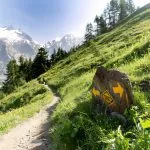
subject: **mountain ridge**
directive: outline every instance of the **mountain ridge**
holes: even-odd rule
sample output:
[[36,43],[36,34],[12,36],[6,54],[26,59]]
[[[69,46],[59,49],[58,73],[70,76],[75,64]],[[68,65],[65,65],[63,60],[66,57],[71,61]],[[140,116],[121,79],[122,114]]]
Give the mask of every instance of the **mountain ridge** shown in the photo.
[[[12,26],[6,26],[0,28],[0,79],[0,84],[2,84],[2,80],[3,82],[5,78],[4,74],[6,73],[6,66],[8,62],[12,59],[14,59],[18,60],[19,57],[22,56],[26,58],[34,58],[38,48],[41,47],[42,47],[39,43],[35,42],[31,37],[20,29],[16,29]],[[78,39],[74,36],[70,34],[68,34],[64,36],[58,41],[59,40],[54,40],[51,42],[46,42],[48,43],[44,45],[44,48],[48,51],[49,57],[54,51],[55,48],[56,52],[59,47],[63,49],[68,52],[73,46],[76,46],[82,43],[81,39]]]
[[75,47],[82,44],[83,42],[83,38],[81,37],[77,37],[72,34],[67,34],[65,35],[58,40],[54,40],[50,42],[48,41],[44,46],[47,50],[49,53],[50,56],[54,51],[55,49],[57,52],[58,48],[62,48],[63,50],[67,52],[73,47]]
[[19,29],[15,29],[14,27],[10,26],[7,26],[0,28],[0,74],[1,78],[0,83],[0,85],[5,78],[4,75],[6,72],[6,66],[8,62],[12,59],[14,59],[19,60],[17,59],[21,56],[25,56],[23,57],[28,58],[30,57],[33,58],[36,52],[36,49],[40,46],[36,43],[35,43],[29,35],[23,32]]

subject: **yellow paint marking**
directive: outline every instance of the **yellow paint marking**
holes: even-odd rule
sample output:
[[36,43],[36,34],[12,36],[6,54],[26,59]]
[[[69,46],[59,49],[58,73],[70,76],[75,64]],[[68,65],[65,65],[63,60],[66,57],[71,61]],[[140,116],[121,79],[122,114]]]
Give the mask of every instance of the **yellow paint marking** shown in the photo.
[[109,92],[107,90],[103,92],[101,96],[104,101],[108,104],[109,104],[113,103],[113,99]]
[[117,83],[117,87],[113,87],[113,92],[116,94],[120,94],[120,99],[122,97],[123,93],[124,90],[120,84],[121,83]]
[[92,93],[96,96],[100,96],[100,92],[94,88],[92,89]]

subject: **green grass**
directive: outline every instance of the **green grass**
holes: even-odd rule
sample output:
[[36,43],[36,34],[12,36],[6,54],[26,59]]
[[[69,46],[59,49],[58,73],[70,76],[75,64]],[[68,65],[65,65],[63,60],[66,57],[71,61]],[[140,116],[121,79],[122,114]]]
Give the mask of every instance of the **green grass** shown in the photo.
[[53,93],[47,89],[42,85],[37,82],[37,80],[34,80],[30,82],[19,88],[14,92],[11,94],[0,100],[0,112],[1,110],[0,117],[0,134],[3,134],[7,132],[18,124],[32,116],[37,112],[45,105],[51,102]]
[[[145,150],[150,149],[150,138],[149,129],[143,129],[139,121],[139,118],[143,119],[141,115],[149,113],[150,103],[150,94],[149,90],[150,86],[149,84],[150,78],[150,19],[149,15],[150,13],[150,5],[147,6],[138,11],[128,18],[121,24],[113,30],[107,33],[102,35],[82,46],[74,53],[73,53],[65,59],[59,62],[51,69],[40,77],[44,77],[48,85],[59,92],[61,96],[61,101],[54,112],[53,117],[54,124],[51,130],[51,136],[53,140],[53,148],[60,150],[73,150],[71,149],[83,150],[116,149],[121,150],[134,149],[138,150],[145,149]],[[93,113],[92,103],[93,101],[90,91],[94,74],[98,65],[102,65],[107,68],[112,69],[112,68],[117,69],[128,74],[129,78],[132,81],[135,102],[135,106],[129,110],[124,114],[128,119],[128,123],[126,125],[120,120],[103,115]]]

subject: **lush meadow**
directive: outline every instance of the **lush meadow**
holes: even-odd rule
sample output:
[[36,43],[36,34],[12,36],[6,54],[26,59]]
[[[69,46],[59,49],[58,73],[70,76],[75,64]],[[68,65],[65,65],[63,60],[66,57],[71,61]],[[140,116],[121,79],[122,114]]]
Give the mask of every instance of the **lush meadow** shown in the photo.
[[[53,142],[53,148],[61,150],[68,149],[68,150],[75,149],[79,150],[84,149],[96,150],[101,149],[116,149],[120,150],[133,149],[139,150],[144,149],[150,149],[150,136],[148,128],[150,124],[149,120],[150,114],[149,112],[150,104],[150,61],[150,4],[139,10],[128,18],[121,24],[111,31],[96,38],[83,45],[75,52],[71,54],[65,59],[59,62],[51,69],[40,77],[45,79],[47,84],[54,90],[56,90],[60,94],[61,100],[54,113],[52,118],[54,122],[52,130],[50,129]],[[98,65],[102,65],[109,69],[116,69],[128,74],[128,75],[133,87],[134,98],[135,102],[133,107],[125,112],[124,116],[127,118],[126,124],[116,118],[114,118],[100,114],[95,114],[92,108],[92,98],[90,90],[91,90],[92,80]]]

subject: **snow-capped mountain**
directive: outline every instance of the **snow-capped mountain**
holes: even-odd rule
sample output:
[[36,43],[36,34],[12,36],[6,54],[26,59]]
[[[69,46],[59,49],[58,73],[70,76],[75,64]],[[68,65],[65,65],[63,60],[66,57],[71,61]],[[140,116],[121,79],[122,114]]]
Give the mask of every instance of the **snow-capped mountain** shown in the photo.
[[71,34],[68,34],[64,36],[59,40],[54,40],[51,42],[47,42],[45,45],[45,47],[48,51],[50,56],[54,51],[54,48],[57,52],[58,48],[61,48],[67,52],[73,47],[80,45],[83,43],[83,38],[75,37],[75,36]]
[[2,76],[5,72],[5,70],[6,66],[10,59],[17,59],[21,56],[24,56],[26,58],[33,57],[35,54],[36,49],[40,46],[39,45],[33,41],[31,37],[25,33],[20,30],[16,29],[15,29],[11,26],[7,27],[0,28],[0,82],[3,78]]
[[[40,44],[39,44],[32,40],[32,39],[30,36],[19,29],[16,29],[11,26],[6,26],[8,27],[4,27],[0,28],[0,86],[5,77],[4,75],[5,73],[7,63],[12,59],[14,59],[19,60],[17,59],[21,56],[23,56],[26,58],[33,58],[35,55],[37,50],[40,46]],[[72,47],[82,44],[83,38],[78,38],[74,36],[71,34],[67,34],[59,40],[54,40],[51,42],[47,42],[44,47],[48,50],[49,54],[50,57],[53,52],[55,48],[56,52],[58,48],[62,48],[64,50],[68,52]]]

